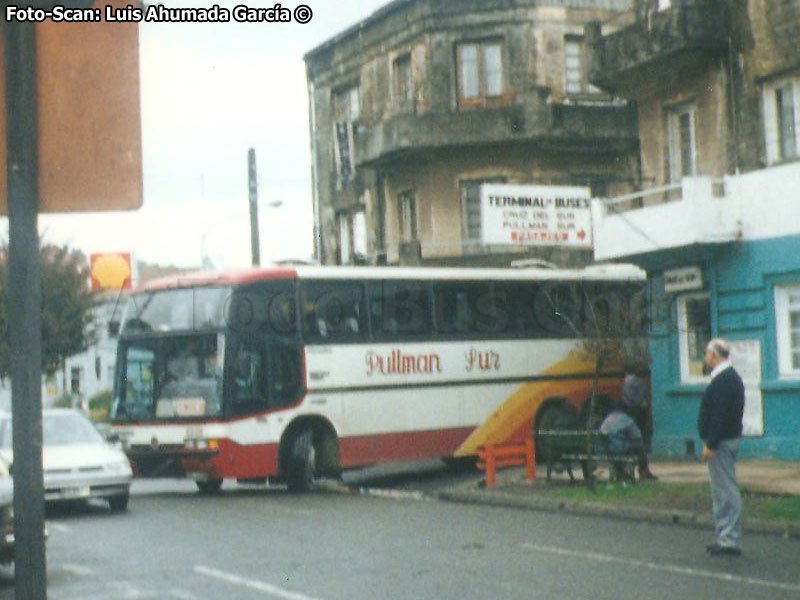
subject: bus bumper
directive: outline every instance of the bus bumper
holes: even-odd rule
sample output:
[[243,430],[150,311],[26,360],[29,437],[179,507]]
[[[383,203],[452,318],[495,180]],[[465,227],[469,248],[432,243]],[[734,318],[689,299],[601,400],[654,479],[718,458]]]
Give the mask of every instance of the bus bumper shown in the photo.
[[133,467],[135,477],[146,478],[172,477],[181,478],[187,477],[191,473],[205,473],[210,476],[217,477],[223,477],[216,463],[220,453],[219,449],[191,449],[183,445],[165,446],[157,447],[132,445],[126,451]]

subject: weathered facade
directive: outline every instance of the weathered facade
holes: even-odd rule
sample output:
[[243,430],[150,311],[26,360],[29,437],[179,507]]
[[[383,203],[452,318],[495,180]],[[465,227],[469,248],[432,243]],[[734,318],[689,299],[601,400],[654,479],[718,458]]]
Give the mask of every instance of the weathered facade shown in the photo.
[[695,421],[701,393],[708,381],[701,371],[703,348],[712,336],[724,336],[733,342],[733,361],[743,374],[747,390],[744,454],[800,458],[800,246],[800,36],[800,2],[780,0],[636,0],[634,24],[608,33],[599,23],[587,26],[591,81],[609,91],[635,101],[637,107],[642,169],[641,192],[594,205],[595,258],[637,263],[648,271],[652,301],[651,359],[656,453],[677,455],[700,450]]
[[310,102],[317,250],[321,263],[371,263],[506,264],[514,258],[537,256],[567,265],[585,262],[588,253],[482,246],[480,239],[479,185],[490,182],[573,185],[589,186],[594,195],[622,194],[640,181],[634,109],[591,85],[586,78],[584,25],[592,20],[613,21],[621,14],[630,16],[631,0],[397,0],[306,54]]

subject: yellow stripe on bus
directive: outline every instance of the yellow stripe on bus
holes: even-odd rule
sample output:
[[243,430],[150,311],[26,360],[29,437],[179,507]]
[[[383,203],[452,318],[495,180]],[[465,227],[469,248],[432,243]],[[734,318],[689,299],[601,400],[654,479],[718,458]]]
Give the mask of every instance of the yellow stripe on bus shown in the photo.
[[500,404],[484,422],[476,428],[455,452],[455,456],[467,456],[477,454],[479,447],[488,443],[501,443],[507,441],[522,425],[525,421],[534,415],[543,401],[553,397],[567,397],[574,393],[576,389],[587,386],[585,374],[578,376],[574,379],[562,379],[563,375],[593,373],[595,363],[580,351],[574,351],[541,373],[537,377],[560,376],[555,380],[541,380],[521,385],[515,392]]

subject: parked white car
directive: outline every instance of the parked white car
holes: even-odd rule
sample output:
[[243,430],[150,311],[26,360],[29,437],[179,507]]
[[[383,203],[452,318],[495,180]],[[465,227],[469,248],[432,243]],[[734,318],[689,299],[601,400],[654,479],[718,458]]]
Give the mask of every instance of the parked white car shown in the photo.
[[[108,443],[89,420],[81,413],[72,409],[45,409],[42,416],[43,438],[43,460],[44,501],[51,502],[95,498],[105,498],[113,512],[127,510],[132,473],[129,461],[122,451]],[[3,414],[0,418],[0,456],[9,463],[13,463],[12,431],[11,415]]]
[[6,464],[1,458],[0,460],[0,563],[10,563],[14,561],[15,553],[14,519],[13,506],[13,481]]

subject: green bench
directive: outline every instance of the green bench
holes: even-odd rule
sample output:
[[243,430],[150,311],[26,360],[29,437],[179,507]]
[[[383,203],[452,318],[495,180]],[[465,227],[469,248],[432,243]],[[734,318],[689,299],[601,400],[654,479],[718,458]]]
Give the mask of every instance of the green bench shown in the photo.
[[579,464],[585,480],[593,482],[596,465],[604,463],[609,465],[609,480],[636,482],[635,469],[640,457],[637,453],[621,454],[608,452],[607,435],[596,432],[592,432],[591,449],[588,445],[586,430],[547,429],[536,431],[536,457],[544,461],[547,469],[547,479],[551,481],[551,475],[559,466],[566,470],[571,481],[575,481],[572,465]]

